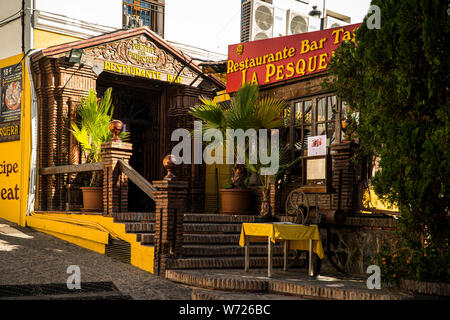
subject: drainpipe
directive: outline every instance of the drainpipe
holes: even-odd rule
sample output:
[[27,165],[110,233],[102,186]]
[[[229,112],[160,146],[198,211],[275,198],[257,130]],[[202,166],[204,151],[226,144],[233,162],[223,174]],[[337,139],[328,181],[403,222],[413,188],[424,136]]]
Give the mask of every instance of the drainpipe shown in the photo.
[[25,0],[22,0],[22,5],[21,20],[22,38],[22,51],[25,55],[26,50],[25,52]]
[[36,192],[37,170],[37,156],[38,134],[38,111],[37,102],[36,91],[31,71],[31,55],[39,50],[32,50],[25,59],[25,63],[30,83],[31,97],[30,119],[31,131],[31,148],[30,165],[29,186],[27,206],[26,211],[26,215],[29,216],[34,209],[35,198]]
[[38,111],[36,89],[35,87],[31,70],[31,55],[40,50],[34,50],[34,38],[33,17],[35,6],[35,0],[26,0],[27,4],[26,10],[28,19],[27,18],[28,42],[29,47],[25,59],[25,64],[30,84],[31,98],[30,115],[31,137],[30,173],[29,178],[29,187],[26,211],[26,216],[29,216],[34,209],[36,193],[37,173],[37,156],[38,134]]

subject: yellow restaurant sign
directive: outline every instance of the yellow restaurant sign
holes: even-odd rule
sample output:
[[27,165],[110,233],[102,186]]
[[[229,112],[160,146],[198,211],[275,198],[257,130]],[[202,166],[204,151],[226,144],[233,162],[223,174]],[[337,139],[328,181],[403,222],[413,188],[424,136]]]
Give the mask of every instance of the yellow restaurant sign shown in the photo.
[[[9,137],[18,136],[20,135],[19,128],[20,130],[19,122],[17,121],[13,122],[12,122],[1,124],[0,125],[0,138],[5,138]],[[5,141],[7,141],[6,138]]]
[[179,76],[177,77],[173,75],[169,74],[164,74],[160,72],[144,68],[107,61],[104,61],[104,71],[110,71],[126,75],[137,76],[145,78],[176,83],[180,84],[182,82],[182,78]]

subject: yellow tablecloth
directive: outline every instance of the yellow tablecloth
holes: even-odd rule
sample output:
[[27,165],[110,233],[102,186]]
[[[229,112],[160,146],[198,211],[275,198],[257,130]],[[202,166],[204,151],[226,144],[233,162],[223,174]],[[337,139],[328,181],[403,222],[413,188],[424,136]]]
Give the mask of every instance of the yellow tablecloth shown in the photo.
[[248,236],[248,242],[258,242],[267,241],[267,237],[271,237],[272,242],[275,243],[279,240],[289,240],[289,250],[309,250],[309,240],[313,239],[313,252],[317,254],[321,260],[325,257],[320,237],[319,230],[317,225],[312,225],[308,226],[296,224],[261,223],[243,223],[240,238],[239,244],[242,248],[245,244],[245,236]]

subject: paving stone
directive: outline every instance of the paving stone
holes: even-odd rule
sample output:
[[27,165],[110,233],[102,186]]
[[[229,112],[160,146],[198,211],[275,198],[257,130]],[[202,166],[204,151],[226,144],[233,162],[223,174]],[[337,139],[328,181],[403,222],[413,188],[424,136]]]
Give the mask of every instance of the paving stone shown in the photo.
[[0,218],[0,224],[6,224],[26,235],[23,236],[0,234],[0,271],[0,285],[12,285],[66,283],[69,276],[66,269],[71,265],[79,265],[81,273],[81,282],[100,282],[104,281],[113,282],[121,293],[130,296],[134,299],[159,299],[163,300],[176,299],[191,300],[191,289],[140,269],[129,264],[126,264],[102,254],[97,253],[30,228],[23,228]]

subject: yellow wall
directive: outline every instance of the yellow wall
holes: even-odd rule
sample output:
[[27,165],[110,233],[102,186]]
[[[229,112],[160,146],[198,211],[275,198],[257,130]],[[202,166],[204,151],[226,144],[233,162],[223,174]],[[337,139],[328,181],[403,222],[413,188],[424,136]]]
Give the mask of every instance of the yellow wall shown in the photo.
[[103,254],[109,241],[109,237],[118,238],[131,244],[131,264],[146,271],[153,273],[154,261],[154,246],[144,246],[137,242],[135,234],[125,232],[125,223],[116,223],[112,217],[104,217],[101,215],[77,214],[51,213],[33,214],[27,218],[27,226],[31,227],[37,230],[54,236],[90,250]]
[[[25,220],[28,197],[30,166],[31,144],[31,123],[30,119],[31,105],[31,93],[30,80],[28,75],[28,71],[25,66],[25,60],[22,53],[5,59],[0,60],[0,68],[1,68],[22,62],[22,95],[20,140],[8,142],[0,142],[0,165],[5,164],[14,163],[18,163],[18,173],[9,174],[7,178],[5,174],[0,174],[0,217],[25,227]],[[35,30],[34,35],[34,48],[43,48],[68,42],[80,40],[80,38],[73,37],[41,30]],[[1,191],[6,188],[5,194],[13,191],[15,195],[16,188],[18,188],[19,199],[1,199]]]
[[[223,160],[223,164],[216,164],[206,165],[205,180],[205,210],[211,212],[215,211],[220,208],[220,194],[217,189],[221,189],[225,187],[230,181],[230,172],[231,166],[226,163],[226,150],[224,147]],[[214,156],[215,152],[212,152],[213,157]],[[216,169],[217,171],[217,177],[216,174]]]
[[35,29],[34,34],[34,47],[37,48],[46,48],[52,46],[74,41],[81,40],[81,38],[70,36],[52,32],[41,30]]
[[28,181],[30,169],[31,137],[30,112],[31,97],[29,77],[24,61],[21,62],[23,54],[0,60],[0,68],[1,68],[22,62],[22,98],[21,115],[20,140],[8,142],[0,142],[0,164],[18,163],[18,172],[6,176],[6,174],[0,174],[0,195],[3,189],[15,191],[16,186],[18,190],[19,199],[7,199],[5,200],[0,197],[0,217],[23,226],[25,225],[25,215],[28,196]]

